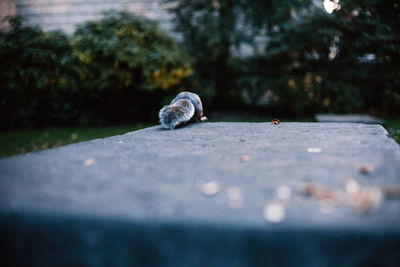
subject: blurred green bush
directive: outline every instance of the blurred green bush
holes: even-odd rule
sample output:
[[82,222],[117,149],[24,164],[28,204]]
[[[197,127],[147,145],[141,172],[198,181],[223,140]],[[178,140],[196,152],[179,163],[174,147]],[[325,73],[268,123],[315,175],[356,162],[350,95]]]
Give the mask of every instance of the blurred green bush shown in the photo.
[[146,90],[169,89],[179,84],[181,80],[192,73],[190,59],[172,38],[159,28],[156,22],[147,19],[122,12],[107,12],[101,21],[91,21],[78,26],[72,39],[73,52],[72,56],[78,63],[80,79],[87,82],[86,86],[99,92],[106,89],[119,90],[126,88],[133,90],[141,89]]
[[183,45],[195,57],[193,83],[205,89],[210,87],[215,89],[211,95],[214,104],[220,108],[247,106],[251,107],[264,106],[258,111],[274,113],[278,116],[309,116],[317,112],[358,112],[369,113],[381,116],[400,116],[400,73],[396,66],[400,60],[400,39],[398,35],[400,28],[400,5],[397,1],[371,0],[340,1],[330,15],[322,8],[323,1],[303,0],[208,0],[164,0],[169,6],[174,18],[176,31],[183,35]]
[[130,120],[155,120],[162,100],[167,94],[165,90],[175,90],[180,87],[184,79],[192,73],[191,59],[178,45],[175,40],[158,27],[157,23],[144,18],[135,16],[124,12],[111,12],[104,13],[104,18],[98,21],[91,21],[78,26],[72,38],[72,44],[73,48],[72,57],[76,63],[77,69],[81,83],[80,87],[85,93],[87,98],[85,108],[92,118],[102,118],[107,121]]
[[85,125],[155,121],[160,107],[179,90],[195,91],[200,94],[207,110],[236,109],[253,109],[266,115],[307,117],[317,112],[359,112],[377,115],[398,117],[400,113],[400,73],[397,66],[400,61],[400,5],[396,1],[368,0],[340,1],[336,9],[330,14],[313,0],[159,0],[167,3],[181,44],[159,28],[156,22],[122,12],[106,12],[102,19],[79,25],[72,37],[60,32],[45,32],[38,28],[25,26],[20,18],[10,19],[11,30],[0,33],[0,108],[1,128],[20,128],[75,124]]
[[70,96],[77,90],[76,85],[77,81],[73,68],[73,64],[71,56],[72,48],[66,35],[60,31],[50,32],[44,32],[38,27],[24,27],[22,18],[17,17],[10,20],[11,28],[9,32],[0,32],[0,108],[1,128],[12,128],[31,127],[57,121],[65,122],[71,115],[72,104]]
[[156,120],[158,111],[164,98],[168,95],[168,91],[176,91],[182,88],[185,78],[192,73],[191,59],[178,45],[174,39],[161,30],[155,22],[123,12],[110,11],[104,14],[101,20],[87,22],[78,26],[74,34],[70,37],[59,31],[53,32],[44,32],[40,28],[24,26],[21,18],[10,19],[11,30],[0,33],[0,81],[1,95],[0,112],[3,123],[1,128],[26,128],[52,125],[118,123]]

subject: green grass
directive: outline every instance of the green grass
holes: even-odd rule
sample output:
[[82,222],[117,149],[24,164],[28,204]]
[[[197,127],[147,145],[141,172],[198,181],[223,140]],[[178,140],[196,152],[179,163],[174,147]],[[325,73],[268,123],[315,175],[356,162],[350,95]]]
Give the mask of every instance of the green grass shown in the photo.
[[385,127],[388,131],[390,135],[396,142],[400,144],[400,119],[389,119],[385,120]]
[[69,144],[98,138],[102,138],[117,135],[147,127],[152,125],[136,125],[134,126],[113,126],[101,127],[79,128],[61,128],[37,130],[23,131],[1,132],[0,135],[0,157],[12,156],[13,155],[22,154],[33,151],[37,151],[50,148],[57,147]]

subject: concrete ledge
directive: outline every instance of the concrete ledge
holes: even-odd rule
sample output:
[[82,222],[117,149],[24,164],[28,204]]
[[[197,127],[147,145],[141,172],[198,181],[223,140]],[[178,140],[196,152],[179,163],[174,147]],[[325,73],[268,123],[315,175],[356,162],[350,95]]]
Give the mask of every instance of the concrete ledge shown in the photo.
[[319,122],[337,122],[354,123],[358,123],[377,124],[383,124],[384,122],[383,120],[377,117],[365,114],[317,114],[316,116],[315,114],[315,119]]
[[[163,130],[157,126],[119,136],[95,140],[16,157],[0,160],[0,261],[9,266],[133,266],[263,266],[270,265],[311,266],[366,265],[395,266],[400,263],[400,203],[398,199],[388,200],[383,197],[378,206],[369,212],[360,214],[354,207],[339,204],[329,213],[321,212],[318,200],[300,194],[305,183],[321,184],[333,190],[342,190],[344,181],[350,177],[361,185],[379,188],[400,184],[400,148],[381,125],[334,123],[283,123],[276,125],[269,123],[198,123],[174,131]],[[277,222],[265,219],[265,206],[276,201],[283,203],[286,215]],[[239,206],[231,205],[228,189],[233,187],[240,188],[243,202]],[[279,199],[275,190],[282,185],[291,189],[291,197],[285,200]],[[219,185],[215,192],[205,190],[203,185],[211,181]],[[372,166],[369,171],[360,171],[365,165]]]

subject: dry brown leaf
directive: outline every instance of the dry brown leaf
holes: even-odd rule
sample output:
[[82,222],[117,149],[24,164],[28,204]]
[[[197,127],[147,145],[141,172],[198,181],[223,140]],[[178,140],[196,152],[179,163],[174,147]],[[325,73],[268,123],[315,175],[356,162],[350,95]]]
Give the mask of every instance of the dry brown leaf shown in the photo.
[[93,158],[89,158],[84,161],[84,165],[88,167],[94,165],[95,164],[95,160]]
[[373,170],[374,166],[371,164],[365,164],[367,165],[363,165],[360,169],[360,173],[365,174],[371,173]]
[[243,155],[240,159],[241,162],[248,162],[250,159],[251,158],[247,155]]
[[385,197],[391,199],[400,198],[400,186],[389,186],[391,187],[387,187],[384,189]]
[[324,187],[310,183],[307,183],[304,188],[304,192],[305,194],[316,198],[320,200],[326,199],[330,199],[331,200],[336,201],[338,197],[335,194],[335,193],[328,189]]
[[358,211],[362,213],[366,213],[371,211],[379,206],[381,200],[381,196],[382,194],[380,189],[376,187],[363,187],[359,192],[352,194],[351,193],[348,197],[349,201],[348,202],[350,205],[355,206],[358,210]]
[[277,125],[281,123],[280,122],[279,119],[275,118],[271,120],[273,121],[272,122]]

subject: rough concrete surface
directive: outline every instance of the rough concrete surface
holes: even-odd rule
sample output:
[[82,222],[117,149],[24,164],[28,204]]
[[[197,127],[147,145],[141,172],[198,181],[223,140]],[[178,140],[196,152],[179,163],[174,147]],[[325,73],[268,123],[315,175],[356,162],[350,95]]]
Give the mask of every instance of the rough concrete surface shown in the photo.
[[[301,193],[306,183],[318,184],[335,191],[343,190],[344,180],[353,179],[361,186],[380,188],[400,185],[400,148],[382,126],[351,123],[261,123],[198,123],[174,130],[165,130],[158,126],[115,136],[0,160],[0,261],[11,265],[64,266],[265,266],[272,264],[295,266],[351,266],[368,265],[395,266],[400,263],[400,199],[386,200],[383,196],[377,207],[368,212],[360,214],[356,207],[345,205],[330,206],[329,212],[320,209],[320,202]],[[266,219],[263,212],[268,203],[277,203],[284,208],[285,214],[277,223]],[[278,201],[276,190],[280,185],[291,188],[291,198]],[[231,187],[239,187],[240,205],[233,205],[227,193]]]
[[315,119],[319,122],[337,122],[354,123],[358,123],[377,124],[383,124],[384,122],[383,120],[377,117],[365,114],[317,114],[316,116],[315,114]]

